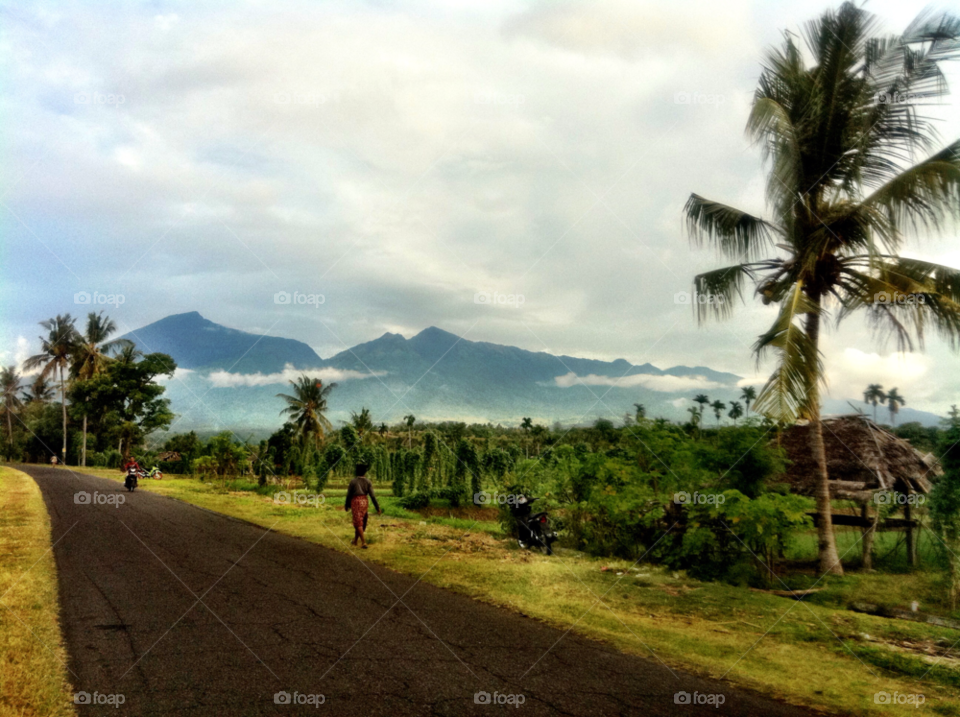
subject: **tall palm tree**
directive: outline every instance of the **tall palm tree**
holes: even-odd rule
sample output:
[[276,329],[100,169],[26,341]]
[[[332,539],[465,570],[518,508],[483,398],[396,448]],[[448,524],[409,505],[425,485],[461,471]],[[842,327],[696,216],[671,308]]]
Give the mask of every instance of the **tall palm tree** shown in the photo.
[[694,397],[693,401],[699,404],[701,417],[702,418],[703,413],[706,406],[710,404],[710,400],[706,394],[699,394]]
[[742,405],[737,401],[732,401],[730,404],[730,410],[727,416],[732,419],[736,427],[737,421],[744,413]]
[[877,422],[877,406],[886,402],[887,398],[887,395],[884,391],[882,385],[878,384],[870,384],[864,392],[864,403],[873,405],[873,412],[874,422]]
[[28,358],[24,363],[24,369],[30,371],[39,368],[42,378],[58,376],[61,396],[63,424],[62,451],[61,458],[65,466],[67,462],[67,421],[66,398],[66,374],[70,366],[77,342],[78,336],[75,326],[75,320],[68,313],[39,323],[48,331],[46,338],[41,335],[41,353]]
[[726,409],[726,403],[716,400],[709,406],[713,409],[719,427],[722,412]]
[[408,428],[408,448],[412,448],[412,429],[415,423],[416,419],[413,414],[407,414],[403,419],[406,424]]
[[892,426],[896,426],[896,418],[900,407],[906,403],[905,399],[899,394],[897,388],[892,388],[887,394],[887,404],[891,417]]
[[[74,361],[71,370],[74,378],[89,379],[101,374],[112,359],[108,354],[112,351],[132,346],[134,342],[124,339],[107,340],[117,329],[116,323],[101,313],[89,312],[85,330],[79,337],[75,347]],[[83,418],[83,434],[81,466],[86,466],[88,416],[84,411]]]
[[321,381],[303,375],[297,379],[290,381],[294,395],[277,394],[277,397],[283,399],[288,405],[280,413],[289,415],[297,429],[297,434],[302,441],[312,440],[315,448],[327,430],[332,429],[332,425],[325,415],[329,393],[338,385],[334,382],[324,387]]
[[741,397],[745,404],[747,413],[749,413],[751,405],[755,400],[757,395],[756,390],[753,386],[747,386],[742,388]]
[[3,411],[6,415],[6,420],[8,432],[8,440],[12,442],[12,421],[13,415],[22,407],[22,401],[18,394],[21,378],[15,366],[9,366],[0,370],[0,398],[2,398]]
[[38,402],[43,403],[49,402],[53,399],[55,392],[48,379],[41,375],[37,375],[34,379],[23,391],[21,398],[23,402],[28,403]]
[[[708,239],[738,264],[696,276],[694,286],[706,299],[695,303],[699,318],[728,316],[749,281],[766,304],[779,304],[779,316],[753,347],[759,360],[769,350],[776,352],[779,364],[757,399],[753,409],[781,422],[803,417],[811,422],[811,450],[818,468],[816,490],[821,571],[842,574],[832,528],[829,487],[820,416],[820,389],[824,375],[819,345],[821,322],[835,308],[837,321],[862,308],[877,329],[896,337],[901,350],[923,341],[924,328],[930,323],[955,346],[960,344],[960,271],[898,255],[905,231],[941,228],[945,219],[960,216],[960,139],[938,149],[931,121],[917,112],[949,92],[938,63],[960,57],[960,18],[923,13],[898,37],[877,36],[877,18],[849,2],[807,24],[803,36],[808,52],[804,53],[792,33],[766,57],[746,130],[761,145],[770,171],[766,191],[773,218],[769,221],[694,194],[685,207],[688,231],[696,245]],[[787,256],[769,255],[778,248]]]

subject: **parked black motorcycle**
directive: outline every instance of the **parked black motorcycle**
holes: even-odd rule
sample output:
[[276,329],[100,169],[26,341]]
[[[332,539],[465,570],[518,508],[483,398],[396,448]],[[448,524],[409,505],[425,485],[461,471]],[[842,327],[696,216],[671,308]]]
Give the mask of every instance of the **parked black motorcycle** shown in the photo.
[[539,499],[520,496],[517,501],[510,505],[511,513],[516,521],[518,533],[518,543],[521,548],[537,548],[547,555],[552,555],[552,543],[557,540],[558,534],[551,529],[548,516],[546,512],[533,513],[531,505]]
[[138,485],[139,473],[136,468],[131,467],[127,471],[124,483],[126,489],[131,492],[135,490]]

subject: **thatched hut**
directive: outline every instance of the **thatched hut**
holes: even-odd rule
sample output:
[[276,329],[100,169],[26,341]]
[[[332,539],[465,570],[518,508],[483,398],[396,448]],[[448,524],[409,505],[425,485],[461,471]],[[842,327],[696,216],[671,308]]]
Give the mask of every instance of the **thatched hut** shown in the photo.
[[[833,524],[860,527],[863,531],[863,565],[867,568],[871,567],[873,535],[879,526],[879,511],[871,512],[871,504],[879,505],[876,494],[887,491],[910,495],[931,493],[932,480],[943,472],[934,457],[920,453],[908,442],[882,428],[861,413],[822,419],[823,436],[831,496],[836,499],[853,500],[861,505],[860,516],[833,514]],[[790,484],[793,492],[804,495],[815,495],[817,466],[811,450],[810,424],[790,426],[780,437],[780,443],[786,451],[789,465],[782,479]],[[913,529],[918,526],[911,514],[912,501],[903,503],[904,519],[888,519],[882,527],[906,529],[908,561],[916,564],[916,546]]]
[[[931,479],[942,472],[934,459],[919,452],[908,442],[883,429],[865,416],[856,414],[822,419],[823,436],[832,496],[864,503],[872,500],[875,493],[882,491],[927,494],[932,490]],[[793,492],[806,495],[814,495],[816,479],[816,461],[810,449],[810,425],[795,425],[783,432],[779,441],[785,449],[790,463],[782,479],[791,484]]]

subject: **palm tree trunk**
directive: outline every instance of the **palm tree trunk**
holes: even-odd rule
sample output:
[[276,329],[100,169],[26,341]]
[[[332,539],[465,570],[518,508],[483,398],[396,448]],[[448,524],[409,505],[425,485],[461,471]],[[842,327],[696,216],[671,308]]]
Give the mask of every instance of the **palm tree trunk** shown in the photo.
[[60,381],[63,423],[62,457],[63,465],[67,466],[67,415],[65,399],[64,370],[63,365],[60,368]]
[[81,466],[86,468],[87,441],[87,415],[88,414],[84,413],[83,420],[83,438],[82,453]]
[[[829,487],[829,481],[823,436],[818,389],[819,375],[814,375],[809,389],[811,397],[808,408],[810,414],[811,438],[811,452],[816,462],[817,469],[815,495],[818,518],[817,522],[819,557],[819,569],[822,574],[827,573],[843,575],[843,568],[837,551],[835,537],[832,524],[832,508]],[[806,331],[816,351],[818,352],[820,323],[819,313],[814,312],[806,315]],[[819,307],[819,296],[811,297]]]

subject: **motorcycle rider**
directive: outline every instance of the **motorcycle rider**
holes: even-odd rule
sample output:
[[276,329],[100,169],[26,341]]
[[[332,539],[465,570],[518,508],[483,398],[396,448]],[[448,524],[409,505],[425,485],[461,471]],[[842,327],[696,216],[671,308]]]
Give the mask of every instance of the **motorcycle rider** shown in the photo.
[[134,487],[137,487],[139,474],[142,469],[132,454],[123,465],[121,471],[132,478]]

